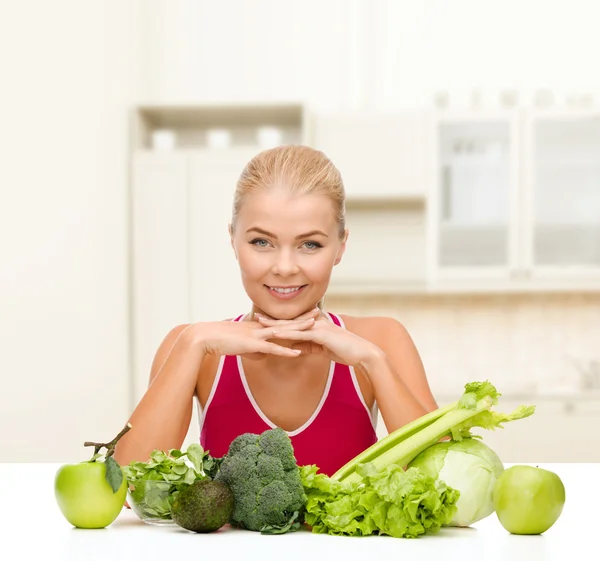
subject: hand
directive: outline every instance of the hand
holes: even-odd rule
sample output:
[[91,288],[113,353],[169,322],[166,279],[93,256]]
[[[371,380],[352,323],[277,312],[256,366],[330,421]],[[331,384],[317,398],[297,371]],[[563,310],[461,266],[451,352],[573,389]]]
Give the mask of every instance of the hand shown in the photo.
[[[295,326],[295,322],[306,320],[310,322],[302,329],[308,329],[312,327],[312,322],[309,320],[316,320],[321,313],[320,308],[314,308],[314,309],[290,320],[277,320],[274,318],[265,314],[254,313],[257,323],[259,318],[268,319],[278,322],[281,325],[288,325],[292,330]],[[258,352],[254,353],[246,353],[242,355],[245,358],[255,361],[263,360],[268,355],[265,353]]]
[[324,319],[317,320],[311,327],[299,330],[287,320],[276,320],[271,318],[259,317],[259,324],[274,329],[274,339],[294,341],[291,349],[300,349],[303,354],[319,354],[339,363],[364,368],[364,363],[383,352],[376,345]]
[[[299,351],[268,341],[274,338],[274,328],[263,326],[255,321],[223,321],[221,322],[204,322],[193,324],[186,328],[187,334],[194,342],[202,346],[205,354],[228,355],[240,355],[252,358],[256,355],[264,356],[271,354],[288,357],[295,357],[299,355]],[[286,325],[279,326],[278,330],[284,332],[288,330],[301,331],[310,328],[314,323],[314,318],[310,317],[288,321]]]

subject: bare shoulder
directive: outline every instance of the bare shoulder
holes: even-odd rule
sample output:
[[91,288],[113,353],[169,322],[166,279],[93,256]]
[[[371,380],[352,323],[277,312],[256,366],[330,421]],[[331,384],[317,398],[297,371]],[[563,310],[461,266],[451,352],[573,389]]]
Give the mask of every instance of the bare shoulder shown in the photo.
[[430,411],[437,408],[437,404],[431,391],[420,355],[411,336],[403,324],[394,318],[388,317],[363,317],[341,316],[348,330],[378,346],[386,355],[392,363],[395,370],[415,396]]
[[351,332],[383,348],[392,342],[396,344],[405,338],[410,339],[410,336],[404,325],[395,318],[383,316],[367,316],[363,317],[340,315],[347,329]]
[[165,335],[156,352],[152,363],[150,377],[150,381],[152,381],[164,364],[177,340],[180,336],[191,324],[179,324],[169,330],[169,332]]
[[[158,351],[159,353],[165,349],[169,351],[177,340],[180,335],[188,328],[195,324],[192,323],[187,323],[174,326],[166,335],[160,345]],[[226,322],[234,320],[232,318],[228,318],[220,321]]]
[[159,351],[166,347],[169,350],[183,332],[193,324],[188,323],[186,324],[180,324],[175,326],[167,333],[162,342],[159,348]]

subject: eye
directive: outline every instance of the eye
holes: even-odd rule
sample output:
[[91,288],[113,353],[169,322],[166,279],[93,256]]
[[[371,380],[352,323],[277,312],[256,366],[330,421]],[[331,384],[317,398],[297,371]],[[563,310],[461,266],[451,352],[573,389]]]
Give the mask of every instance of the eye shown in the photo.
[[260,248],[264,248],[268,247],[269,242],[266,240],[261,238],[257,238],[248,243],[251,243],[249,244]]
[[307,248],[306,249],[312,250],[324,247],[318,242],[312,241],[307,241],[303,243],[305,244],[303,245]]

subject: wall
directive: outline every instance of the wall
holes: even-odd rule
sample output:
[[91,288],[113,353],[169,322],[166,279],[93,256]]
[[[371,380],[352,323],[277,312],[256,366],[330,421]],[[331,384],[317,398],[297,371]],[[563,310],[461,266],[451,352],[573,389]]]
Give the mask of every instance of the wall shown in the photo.
[[0,236],[2,243],[0,274],[3,296],[0,305],[0,336],[2,355],[0,402],[0,461],[74,461],[90,457],[92,450],[82,447],[84,440],[109,441],[126,422],[129,408],[128,271],[127,233],[128,229],[128,110],[139,89],[139,3],[114,0],[90,3],[73,0],[58,0],[51,2],[5,2],[0,10],[0,67],[2,71],[2,119],[0,181]]
[[411,335],[421,355],[434,395],[442,401],[459,397],[466,382],[489,379],[503,395],[530,395],[536,391],[548,393],[561,392],[581,392],[581,378],[573,361],[600,360],[598,337],[600,326],[600,294],[543,294],[515,295],[483,295],[351,298],[328,296],[326,300],[327,310],[355,315],[393,316],[403,323]]
[[575,0],[549,3],[543,0],[451,0],[379,0],[307,0],[298,3],[291,0],[222,0],[155,0],[146,2],[148,78],[146,96],[155,102],[191,101],[301,99],[320,109],[382,109],[429,104],[436,89],[448,90],[453,105],[468,102],[472,88],[478,88],[486,103],[502,88],[515,89],[528,102],[538,88],[552,88],[561,99],[570,91],[600,91],[600,77],[589,69],[595,68],[595,53],[600,52],[600,36],[596,33],[595,0]]
[[[511,85],[526,95],[539,85],[572,90],[597,89],[600,81],[592,58],[600,49],[592,0],[563,2],[558,6],[542,2],[426,1],[308,0],[301,3],[288,1],[108,0],[101,2],[23,0],[3,3],[0,8],[0,53],[2,117],[0,184],[1,285],[4,297],[0,302],[0,339],[2,347],[2,387],[0,394],[0,461],[67,461],[87,458],[89,452],[80,445],[85,440],[111,439],[131,411],[128,294],[127,109],[132,102],[181,102],[293,99],[305,100],[317,108],[384,108],[428,103],[435,88],[449,88],[453,100],[463,98],[474,84],[488,90]],[[436,347],[416,329],[429,364]],[[415,305],[412,318],[421,313]]]

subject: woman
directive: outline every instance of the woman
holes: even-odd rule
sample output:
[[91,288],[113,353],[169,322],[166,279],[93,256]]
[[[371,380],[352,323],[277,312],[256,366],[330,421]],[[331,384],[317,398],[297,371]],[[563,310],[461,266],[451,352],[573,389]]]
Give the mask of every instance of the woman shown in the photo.
[[180,448],[188,431],[195,395],[201,407],[201,444],[216,457],[223,456],[234,437],[245,432],[259,433],[277,425],[289,433],[299,465],[314,464],[329,475],[376,441],[375,424],[378,407],[389,432],[436,408],[419,355],[406,329],[395,318],[338,316],[321,309],[333,267],[341,261],[346,245],[344,189],[340,173],[323,153],[305,146],[283,146],[261,152],[247,164],[238,180],[229,229],[233,251],[238,262],[245,291],[253,303],[252,309],[233,319],[176,326],[166,336],[156,352],[151,370],[149,387],[129,420],[133,427],[119,442],[114,457],[123,465],[148,458],[152,450]]

